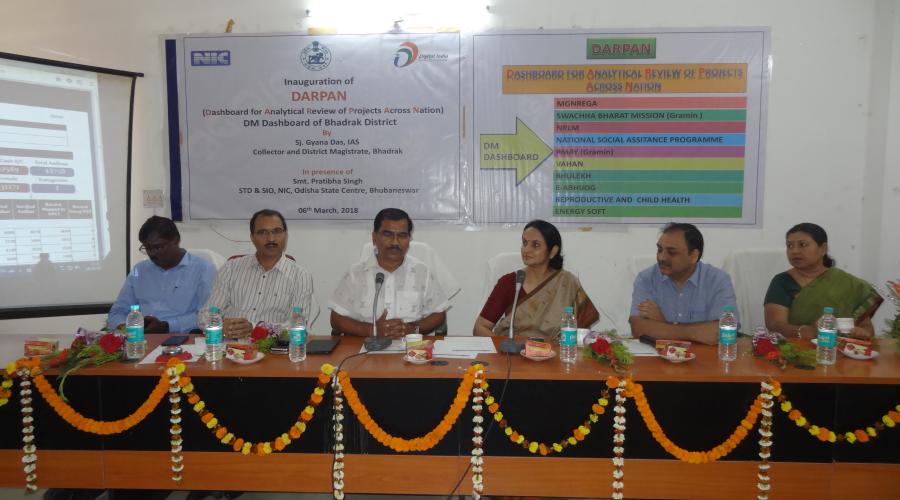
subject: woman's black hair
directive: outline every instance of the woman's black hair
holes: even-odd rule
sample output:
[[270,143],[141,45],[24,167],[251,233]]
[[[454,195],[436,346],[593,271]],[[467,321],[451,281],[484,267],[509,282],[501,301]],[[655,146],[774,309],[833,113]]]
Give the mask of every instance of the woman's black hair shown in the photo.
[[557,228],[552,224],[546,221],[537,219],[530,222],[524,227],[523,232],[530,228],[534,228],[540,232],[546,244],[549,253],[554,246],[558,247],[558,252],[549,262],[549,267],[558,270],[563,268],[562,243],[560,234]]
[[[800,232],[808,234],[817,244],[819,246],[828,243],[828,237],[826,231],[819,225],[812,223],[805,222],[794,226],[788,230],[785,236],[787,238],[789,235]],[[834,259],[826,253],[823,257],[823,263],[825,267],[832,268],[835,264]]]

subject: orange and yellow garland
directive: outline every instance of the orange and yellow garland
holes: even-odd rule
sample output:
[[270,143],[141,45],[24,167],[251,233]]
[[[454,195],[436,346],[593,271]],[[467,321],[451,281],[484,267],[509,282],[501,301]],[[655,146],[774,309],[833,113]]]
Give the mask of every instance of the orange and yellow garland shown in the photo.
[[35,358],[18,360],[17,364],[30,370],[36,387],[42,396],[63,420],[81,431],[101,435],[108,435],[121,433],[133,427],[142,421],[155,409],[167,392],[168,388],[168,378],[165,372],[160,376],[160,380],[147,399],[134,413],[122,419],[114,421],[99,421],[85,417],[76,411],[61,398],[40,370],[40,358]]
[[252,451],[261,456],[282,450],[293,441],[300,438],[307,428],[307,424],[314,416],[316,407],[323,401],[324,389],[330,382],[334,367],[327,363],[322,365],[317,380],[317,385],[297,419],[290,429],[273,440],[255,443],[236,436],[228,430],[226,426],[220,424],[217,417],[212,412],[207,410],[205,403],[196,392],[190,378],[186,376],[181,376],[178,382],[182,391],[187,397],[187,401],[195,412],[199,415],[201,420],[222,444],[231,446],[232,450],[248,456]]
[[780,384],[774,382],[775,388],[771,393],[776,397],[782,411],[799,427],[807,430],[809,434],[823,442],[845,442],[849,444],[868,442],[886,428],[894,428],[900,421],[900,405],[895,405],[894,409],[890,410],[882,416],[880,421],[874,423],[864,429],[857,429],[845,432],[835,432],[825,427],[809,423],[800,410],[795,408],[782,392]]
[[424,451],[430,449],[440,442],[454,425],[467,403],[474,384],[475,374],[477,370],[475,366],[470,366],[464,375],[452,404],[447,413],[436,427],[423,436],[410,439],[395,437],[386,432],[373,420],[352,384],[350,377],[345,371],[338,372],[338,379],[342,387],[345,398],[350,407],[364,427],[377,441],[397,452]]
[[599,416],[604,414],[609,401],[609,388],[616,387],[608,385],[616,378],[612,378],[607,382],[607,386],[603,391],[600,398],[592,405],[591,412],[582,424],[573,429],[572,435],[551,444],[530,440],[523,434],[513,429],[499,408],[499,404],[487,389],[488,385],[485,381],[481,386],[485,391],[485,400],[488,410],[510,441],[521,446],[533,454],[538,454],[545,456],[555,453],[561,453],[566,447],[576,445],[584,440],[591,430],[591,425],[599,420]]
[[680,460],[693,464],[707,463],[715,461],[729,454],[742,441],[747,437],[749,431],[753,429],[759,415],[762,403],[762,396],[757,396],[746,415],[730,436],[722,443],[707,451],[690,451],[679,447],[668,438],[657,421],[649,406],[641,384],[636,383],[629,378],[626,385],[628,393],[634,400],[637,408],[647,427],[657,442],[669,453]]

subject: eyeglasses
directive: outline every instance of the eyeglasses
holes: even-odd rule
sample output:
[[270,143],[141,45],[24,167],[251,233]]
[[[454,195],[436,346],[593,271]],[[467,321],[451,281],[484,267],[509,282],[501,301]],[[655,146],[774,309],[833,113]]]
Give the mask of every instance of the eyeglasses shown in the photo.
[[148,255],[152,253],[156,253],[170,245],[173,241],[166,241],[160,244],[152,245],[140,245],[139,250],[142,254]]
[[278,227],[280,228],[275,228],[270,230],[268,229],[259,229],[254,232],[254,236],[262,238],[267,238],[270,236],[280,237],[286,233],[286,229]]

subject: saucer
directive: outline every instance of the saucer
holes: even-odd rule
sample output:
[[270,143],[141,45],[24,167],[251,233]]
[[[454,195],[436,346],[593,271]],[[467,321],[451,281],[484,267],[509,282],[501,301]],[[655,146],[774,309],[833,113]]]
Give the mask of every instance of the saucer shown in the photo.
[[857,354],[855,351],[843,349],[839,351],[844,355],[852,359],[861,360],[870,360],[878,358],[880,352],[872,350],[869,356]]
[[423,359],[412,358],[407,355],[403,355],[403,360],[409,363],[414,364],[420,365],[428,363],[431,360]]
[[257,352],[255,358],[251,359],[243,359],[243,357],[238,357],[231,355],[226,352],[225,357],[229,360],[236,363],[241,364],[252,364],[257,362],[264,358],[265,354],[261,352]]
[[664,359],[668,361],[676,364],[685,362],[690,361],[696,358],[696,354],[691,352],[689,357],[681,358],[665,356],[660,356]]
[[556,356],[556,352],[551,350],[550,355],[541,357],[527,356],[525,350],[520,351],[521,356],[533,361],[543,361],[554,358]]

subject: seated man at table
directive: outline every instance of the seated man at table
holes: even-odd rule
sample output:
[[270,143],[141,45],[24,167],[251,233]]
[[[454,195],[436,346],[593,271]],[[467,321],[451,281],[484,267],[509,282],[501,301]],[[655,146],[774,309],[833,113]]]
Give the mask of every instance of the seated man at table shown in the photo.
[[219,271],[207,303],[199,313],[201,326],[208,321],[210,307],[217,306],[224,317],[223,336],[229,339],[240,339],[248,337],[257,322],[262,321],[283,325],[287,324],[293,306],[301,306],[305,315],[309,314],[313,288],[312,275],[285,253],[288,237],[286,223],[282,215],[274,210],[264,209],[255,213],[250,220],[250,237],[256,249],[256,253],[229,259]]
[[[428,334],[444,323],[449,303],[445,293],[429,268],[423,263],[407,254],[413,231],[413,223],[405,211],[394,208],[380,210],[375,219],[372,237],[374,252],[368,258],[353,265],[339,283],[329,304],[331,311],[331,325],[335,331],[356,336],[368,336],[373,334],[373,311],[379,311],[376,321],[378,335],[390,338],[398,338],[411,333]],[[377,305],[373,304],[376,298],[376,286],[380,286]],[[377,275],[382,275],[383,284],[376,285]]]
[[216,274],[215,265],[180,248],[180,234],[174,222],[167,218],[152,215],[140,228],[138,237],[141,244],[140,251],[148,256],[148,260],[137,263],[127,277],[109,313],[107,321],[109,328],[116,328],[124,324],[131,305],[138,304],[144,317],[146,333],[188,332],[197,328],[197,311],[206,301]]
[[663,229],[657,244],[657,264],[640,272],[635,280],[633,289],[630,322],[633,336],[647,335],[660,339],[670,339],[685,340],[714,345],[718,343],[718,320],[726,306],[731,306],[737,317],[736,299],[730,276],[720,269],[700,261],[703,251],[703,236],[694,225],[685,223],[669,223]]

